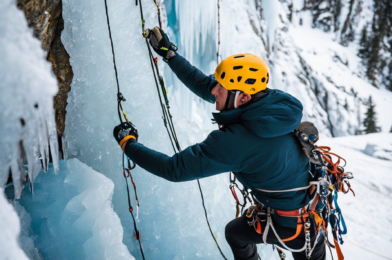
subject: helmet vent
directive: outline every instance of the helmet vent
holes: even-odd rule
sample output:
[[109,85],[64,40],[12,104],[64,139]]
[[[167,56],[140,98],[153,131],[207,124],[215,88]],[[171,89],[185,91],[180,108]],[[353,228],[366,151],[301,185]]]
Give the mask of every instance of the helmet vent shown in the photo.
[[258,71],[258,69],[253,68],[249,68],[250,71]]
[[234,59],[246,57],[243,55],[239,56],[235,56]]
[[221,75],[221,76],[222,81],[225,77],[225,73],[224,71]]
[[266,83],[268,84],[269,80],[269,78],[268,78]]
[[242,78],[240,75],[237,79],[237,82],[240,82]]
[[250,78],[246,80],[245,83],[246,84],[253,85],[256,81],[256,79],[255,79]]
[[264,76],[262,79],[262,83],[264,83],[266,80]]
[[234,70],[242,69],[244,67],[242,66],[234,66],[233,69]]
[[229,80],[231,81],[229,82],[234,83],[234,80],[232,79]]

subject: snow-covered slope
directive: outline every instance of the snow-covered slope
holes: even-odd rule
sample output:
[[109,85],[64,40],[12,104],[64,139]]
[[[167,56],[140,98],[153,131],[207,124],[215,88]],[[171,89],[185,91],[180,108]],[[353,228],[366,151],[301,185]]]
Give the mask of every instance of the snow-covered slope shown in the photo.
[[[363,136],[342,137],[324,140],[320,140],[320,145],[327,145],[331,147],[333,152],[343,156],[347,161],[346,171],[354,173],[354,179],[350,182],[356,194],[355,198],[351,193],[339,197],[339,206],[341,207],[348,229],[348,233],[345,237],[345,244],[341,247],[347,259],[391,259],[392,251],[392,210],[391,206],[392,178],[392,161],[376,158],[365,154],[366,145],[370,143],[378,147],[392,146],[392,134],[371,134]],[[385,152],[392,156],[392,148]]]

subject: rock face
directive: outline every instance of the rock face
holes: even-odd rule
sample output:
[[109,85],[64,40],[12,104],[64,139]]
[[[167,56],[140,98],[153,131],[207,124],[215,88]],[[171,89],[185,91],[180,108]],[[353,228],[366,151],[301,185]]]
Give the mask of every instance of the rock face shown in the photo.
[[[54,100],[55,116],[58,136],[61,137],[65,128],[65,118],[68,93],[70,91],[70,87],[73,77],[73,72],[68,58],[70,58],[61,41],[61,33],[64,27],[64,22],[62,16],[62,0],[17,0],[17,6],[25,13],[29,26],[34,29],[34,36],[41,40],[43,49],[47,52],[47,60],[51,62],[52,64],[53,71],[57,78],[59,86],[59,91]],[[61,141],[58,142],[61,146]]]

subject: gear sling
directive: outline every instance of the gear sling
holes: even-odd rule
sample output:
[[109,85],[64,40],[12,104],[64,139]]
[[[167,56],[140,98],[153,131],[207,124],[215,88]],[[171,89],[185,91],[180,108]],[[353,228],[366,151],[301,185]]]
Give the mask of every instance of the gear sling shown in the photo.
[[[348,193],[350,191],[355,195],[348,180],[353,178],[353,174],[344,170],[346,163],[345,159],[334,153],[330,153],[331,149],[325,146],[316,146],[315,144],[318,140],[318,131],[312,123],[308,122],[302,122],[293,134],[300,140],[304,152],[308,157],[312,167],[309,173],[312,177],[308,186],[283,190],[275,190],[257,189],[258,192],[273,193],[290,192],[294,191],[307,190],[311,196],[311,202],[303,208],[290,211],[277,210],[266,206],[262,203],[258,201],[254,195],[244,189],[240,190],[235,182],[236,177],[230,177],[230,188],[235,199],[237,208],[236,219],[239,215],[239,206],[245,207],[247,201],[253,199],[257,203],[248,208],[246,215],[249,225],[254,227],[256,232],[263,235],[263,241],[266,245],[268,233],[271,229],[284,249],[294,252],[300,252],[305,251],[307,259],[310,259],[313,252],[322,235],[327,243],[328,247],[336,249],[338,260],[344,260],[339,244],[343,244],[342,235],[347,234],[347,228],[340,208],[337,201],[338,197],[338,192]],[[297,225],[296,232],[293,236],[283,239],[279,237],[273,224],[271,217],[273,214],[285,217],[297,218]],[[304,229],[305,237],[305,243],[303,247],[299,249],[291,249],[284,243],[296,239]],[[316,238],[313,246],[311,243],[310,232],[311,222],[315,230]],[[240,204],[236,193],[234,187],[238,188],[244,197],[244,203]],[[334,244],[329,243],[327,226],[330,225],[334,241]],[[284,254],[280,249],[276,247],[281,259],[285,258]],[[261,222],[267,221],[264,232],[262,229]],[[341,166],[341,162],[345,163]],[[334,162],[333,157],[336,158]]]

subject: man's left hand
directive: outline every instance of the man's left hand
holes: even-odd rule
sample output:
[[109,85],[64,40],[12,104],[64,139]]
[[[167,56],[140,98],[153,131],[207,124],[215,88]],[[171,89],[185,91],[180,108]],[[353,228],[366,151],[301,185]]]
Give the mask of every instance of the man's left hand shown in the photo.
[[129,141],[133,142],[137,142],[138,138],[138,132],[136,126],[134,125],[130,122],[124,122],[114,128],[113,133],[114,137],[121,147],[127,142]]

